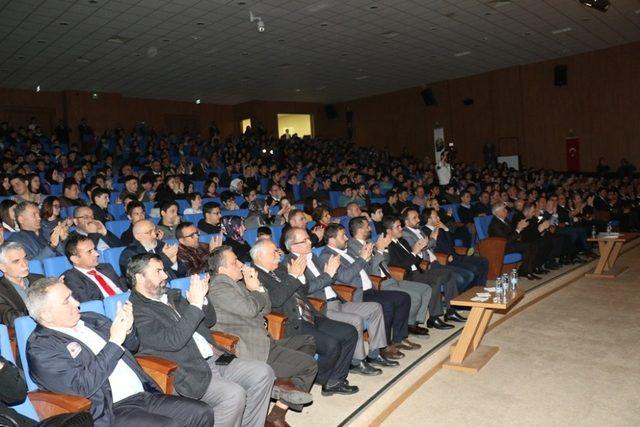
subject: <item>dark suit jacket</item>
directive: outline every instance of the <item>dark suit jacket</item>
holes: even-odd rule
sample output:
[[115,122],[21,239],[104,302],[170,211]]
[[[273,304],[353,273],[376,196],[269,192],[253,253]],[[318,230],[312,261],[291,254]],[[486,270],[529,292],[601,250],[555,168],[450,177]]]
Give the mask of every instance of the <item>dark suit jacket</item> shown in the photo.
[[[178,269],[176,272],[171,268],[173,264],[166,255],[162,251],[166,242],[158,241],[157,247],[155,249],[155,253],[159,255],[162,260],[165,271],[169,276],[168,280],[172,280],[181,277],[186,277],[187,273],[186,269],[182,263],[178,260]],[[122,274],[125,275],[127,266],[130,259],[135,255],[148,252],[135,238],[133,243],[123,250],[120,256],[119,262]]]
[[404,268],[407,272],[411,272],[411,266],[414,265],[420,270],[420,264],[422,260],[421,258],[408,252],[400,245],[399,241],[411,252],[411,246],[404,238],[400,238],[397,242],[393,241],[388,245],[389,257],[389,265],[396,265]]
[[106,210],[101,208],[97,205],[95,204],[91,204],[90,207],[93,213],[94,219],[95,219],[103,223],[103,224],[108,221],[113,221],[115,218]]
[[488,228],[488,232],[490,237],[502,237],[507,239],[507,244],[520,241],[522,240],[522,236],[518,233],[509,224],[502,221],[494,216],[491,221]]
[[194,332],[200,333],[210,344],[215,346],[223,354],[225,350],[217,346],[210,335],[210,328],[216,324],[216,315],[214,307],[210,304],[204,305],[202,311],[189,303],[186,299],[182,298],[180,290],[174,289],[167,289],[168,302],[171,306],[145,297],[134,289],[131,294],[130,301],[132,302],[136,329],[140,337],[140,347],[139,354],[145,354],[159,356],[177,363],[178,367],[175,374],[174,387],[180,395],[196,399],[200,399],[204,394],[212,378],[212,374],[207,362],[202,356],[193,337]]
[[302,320],[299,313],[296,299],[294,295],[297,293],[298,297],[307,302],[315,316],[322,316],[322,314],[314,310],[307,298],[309,284],[302,284],[299,280],[288,274],[284,268],[280,267],[274,272],[280,280],[280,283],[260,268],[256,267],[260,283],[268,290],[271,303],[272,310],[284,314],[288,317],[287,326],[285,329],[285,338],[302,334]]
[[[80,315],[86,325],[108,342],[98,355],[94,355],[89,347],[66,334],[38,325],[29,338],[27,344],[27,354],[32,378],[42,389],[56,392],[77,395],[87,398],[92,402],[91,412],[96,427],[107,427],[113,425],[113,404],[111,387],[108,379],[119,360],[123,360],[135,373],[142,383],[146,392],[161,393],[160,389],[154,381],[144,373],[130,352],[136,350],[139,344],[135,331],[130,334],[121,347],[109,341],[111,321],[98,313],[88,312]],[[74,342],[78,343],[82,349],[74,359],[66,346]]]
[[[11,283],[3,276],[0,280],[0,323],[7,325],[12,327],[15,319],[21,316],[28,315],[28,310],[21,297],[16,291]],[[27,279],[30,284],[41,278],[45,277],[38,274],[28,274]]]
[[60,242],[57,248],[53,249],[49,244],[49,240],[44,236],[42,232],[38,235],[31,231],[22,230],[14,233],[6,240],[20,243],[24,246],[28,260],[36,259],[41,260],[52,257],[62,256],[64,252],[64,243]]
[[[324,272],[324,265],[316,255],[312,255],[312,260],[320,275],[316,277],[310,270],[309,268],[306,268],[304,274],[306,282],[308,286],[307,295],[310,297],[318,298],[326,301],[326,295],[324,291],[324,288],[332,285],[334,281],[333,277]],[[287,264],[292,260],[297,259],[296,255],[290,253],[285,256],[283,263]],[[326,305],[323,313],[326,314]]]
[[[87,235],[93,242],[96,248],[98,247],[98,243],[101,239],[111,248],[120,247],[124,246],[120,239],[114,234],[110,231],[107,230],[107,234],[104,236],[98,233],[91,233]],[[70,235],[80,235],[75,231],[70,233]]]
[[[71,290],[75,299],[80,303],[93,300],[103,300],[103,295],[98,286],[87,276],[75,268],[71,268],[63,273],[66,286]],[[104,263],[97,266],[96,270],[103,275],[108,277],[122,292],[128,292],[128,287],[126,282],[123,277],[118,276],[111,264]]]
[[465,224],[473,224],[473,219],[475,215],[474,208],[473,206],[472,206],[468,208],[464,206],[460,205],[458,208],[458,216],[461,222]]
[[6,421],[4,417],[8,417],[17,422],[20,427],[31,427],[37,425],[34,421],[27,418],[18,413],[13,409],[8,407],[8,405],[15,405],[24,401],[27,395],[27,385],[18,368],[0,356],[0,362],[4,365],[0,370],[0,424],[4,426]]
[[251,247],[247,242],[242,243],[232,239],[226,238],[223,244],[230,246],[237,257],[242,263],[251,262],[250,251]]

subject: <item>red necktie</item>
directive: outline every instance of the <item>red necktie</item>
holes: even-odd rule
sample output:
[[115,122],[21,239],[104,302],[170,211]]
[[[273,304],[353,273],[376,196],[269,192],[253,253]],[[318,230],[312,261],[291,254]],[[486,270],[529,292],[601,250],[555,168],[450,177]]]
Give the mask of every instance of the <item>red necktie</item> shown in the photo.
[[108,295],[108,296],[112,296],[116,294],[114,290],[110,287],[101,275],[95,270],[90,270],[87,274],[94,276],[102,288]]

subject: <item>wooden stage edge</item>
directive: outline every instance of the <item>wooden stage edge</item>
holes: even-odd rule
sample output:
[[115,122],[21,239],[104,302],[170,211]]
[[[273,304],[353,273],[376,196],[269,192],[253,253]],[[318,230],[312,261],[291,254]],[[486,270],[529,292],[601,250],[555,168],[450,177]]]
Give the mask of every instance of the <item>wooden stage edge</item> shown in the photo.
[[626,266],[616,266],[606,272],[598,274],[596,273],[589,273],[585,274],[585,278],[608,279],[615,279],[619,275],[625,272],[630,267]]
[[[405,401],[440,370],[449,359],[450,351],[450,345],[445,345],[410,371],[406,373],[404,377],[376,399],[371,401],[366,407],[359,410],[357,414],[352,414],[351,419],[346,423],[340,424],[357,427],[379,426]],[[490,331],[512,317],[579,279],[584,278],[586,273],[592,271],[598,260],[594,260],[549,281],[538,285],[525,294],[524,298],[511,310],[506,315],[494,314],[494,320],[486,330]],[[622,254],[627,254],[640,246],[640,239],[637,239],[624,246]],[[451,344],[455,343],[458,337],[451,337]]]

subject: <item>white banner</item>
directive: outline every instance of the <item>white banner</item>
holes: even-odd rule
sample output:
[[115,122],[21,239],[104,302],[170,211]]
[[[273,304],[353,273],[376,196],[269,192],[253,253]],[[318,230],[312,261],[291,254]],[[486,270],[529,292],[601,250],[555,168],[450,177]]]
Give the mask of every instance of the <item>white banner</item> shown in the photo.
[[446,146],[444,138],[444,127],[435,127],[434,130],[434,158],[435,164],[438,164],[440,160],[442,153],[446,150]]

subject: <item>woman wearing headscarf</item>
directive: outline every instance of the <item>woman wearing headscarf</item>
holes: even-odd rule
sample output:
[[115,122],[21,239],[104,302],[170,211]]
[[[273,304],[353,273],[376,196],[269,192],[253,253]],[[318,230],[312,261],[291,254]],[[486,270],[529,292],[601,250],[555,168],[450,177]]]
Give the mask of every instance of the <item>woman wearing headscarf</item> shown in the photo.
[[246,228],[242,217],[235,215],[228,216],[224,216],[221,221],[221,228],[225,236],[224,245],[227,245],[231,247],[239,260],[244,263],[251,262],[250,252],[251,246],[244,239],[244,235]]

